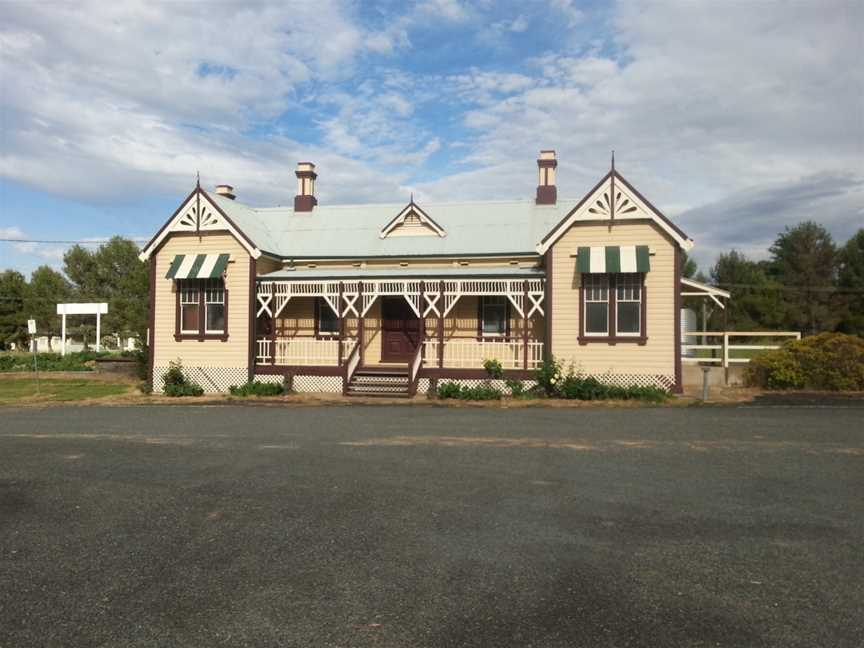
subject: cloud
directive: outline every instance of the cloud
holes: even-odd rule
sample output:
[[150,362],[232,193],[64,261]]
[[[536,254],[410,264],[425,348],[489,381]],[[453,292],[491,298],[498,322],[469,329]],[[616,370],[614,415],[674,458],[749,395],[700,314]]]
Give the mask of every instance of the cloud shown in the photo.
[[25,239],[26,237],[24,233],[20,228],[16,226],[10,227],[0,227],[0,239]]
[[427,0],[418,4],[417,8],[420,13],[425,13],[432,17],[441,18],[453,22],[463,22],[467,20],[470,15],[462,3],[457,0]]

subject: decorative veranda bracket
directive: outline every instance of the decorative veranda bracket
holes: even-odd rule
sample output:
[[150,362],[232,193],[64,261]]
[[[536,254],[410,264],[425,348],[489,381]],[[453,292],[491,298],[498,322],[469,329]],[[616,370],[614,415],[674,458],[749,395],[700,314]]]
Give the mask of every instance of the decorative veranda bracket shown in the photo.
[[543,304],[545,293],[544,279],[458,279],[434,280],[376,280],[343,282],[335,281],[308,281],[300,280],[259,282],[256,292],[258,306],[257,316],[264,314],[271,317],[278,317],[292,297],[322,297],[340,317],[366,315],[378,297],[387,296],[403,296],[418,317],[446,317],[452,310],[459,298],[463,296],[506,296],[521,317],[530,317],[536,313],[545,315]]

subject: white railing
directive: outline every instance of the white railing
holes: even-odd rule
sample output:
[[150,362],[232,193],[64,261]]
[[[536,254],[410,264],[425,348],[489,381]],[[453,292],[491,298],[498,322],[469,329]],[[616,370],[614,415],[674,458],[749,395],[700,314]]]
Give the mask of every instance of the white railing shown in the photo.
[[[734,356],[737,351],[754,351],[768,350],[780,348],[781,343],[769,344],[730,344],[730,338],[737,337],[755,338],[759,340],[774,338],[793,338],[800,341],[801,336],[800,332],[783,331],[745,332],[720,332],[682,331],[682,338],[701,338],[702,344],[682,344],[682,361],[692,363],[705,363],[718,364],[725,368],[732,364],[750,362],[750,356]],[[718,340],[710,345],[705,342],[708,338]],[[711,352],[710,356],[704,353]]]
[[[445,368],[482,368],[485,360],[492,359],[498,360],[504,369],[524,369],[525,344],[521,339],[499,340],[451,339],[444,342],[443,364]],[[527,346],[528,356],[528,369],[537,369],[543,362],[543,342],[529,341]],[[437,366],[439,350],[439,340],[429,339],[424,342],[426,366]]]
[[[296,336],[298,337],[280,337],[275,339],[275,365],[332,366],[337,366],[339,357],[339,340]],[[261,364],[270,364],[272,360],[273,339],[260,338],[257,342],[257,352],[256,361]],[[343,342],[343,357],[347,357],[353,349],[357,342],[356,338],[345,338]]]

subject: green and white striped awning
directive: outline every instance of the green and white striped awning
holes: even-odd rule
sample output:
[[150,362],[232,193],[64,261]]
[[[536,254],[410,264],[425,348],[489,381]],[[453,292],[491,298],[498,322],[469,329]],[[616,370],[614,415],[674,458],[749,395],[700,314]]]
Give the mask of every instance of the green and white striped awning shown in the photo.
[[206,255],[176,255],[165,277],[171,279],[196,279],[217,278],[221,276],[225,270],[230,254],[208,254]]
[[646,272],[650,271],[649,254],[649,246],[637,245],[630,246],[579,247],[577,251],[577,270],[581,273],[615,273]]

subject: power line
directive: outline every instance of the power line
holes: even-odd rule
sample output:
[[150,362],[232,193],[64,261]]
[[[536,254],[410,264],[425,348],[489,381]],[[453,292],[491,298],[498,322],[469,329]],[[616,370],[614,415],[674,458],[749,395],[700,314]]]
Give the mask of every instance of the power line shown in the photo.
[[[93,240],[46,240],[28,239],[6,238],[0,238],[0,242],[21,243],[46,244],[79,244],[94,245],[106,243],[111,240],[108,238]],[[150,239],[143,237],[122,237],[127,240],[136,241],[147,241]]]

